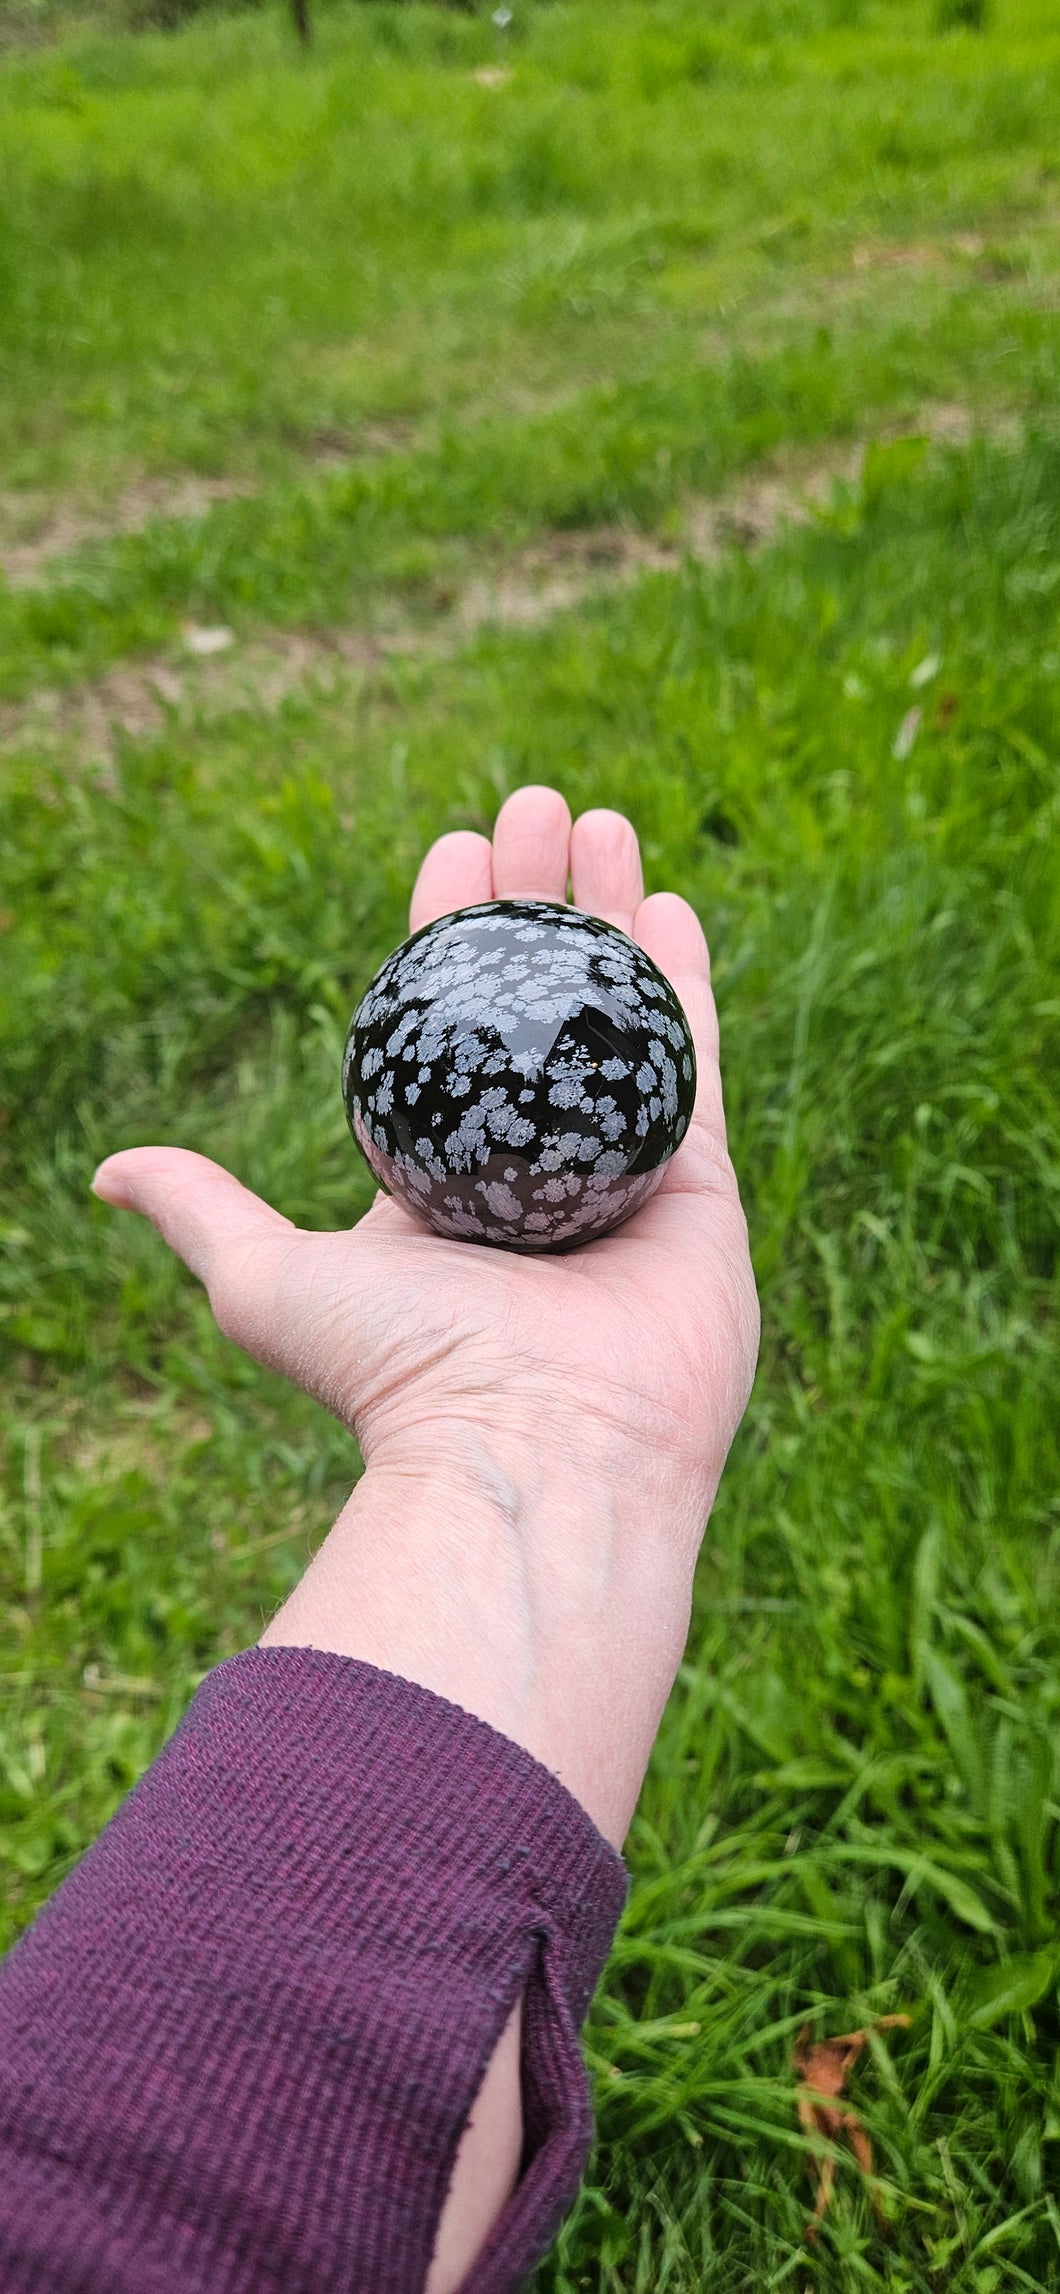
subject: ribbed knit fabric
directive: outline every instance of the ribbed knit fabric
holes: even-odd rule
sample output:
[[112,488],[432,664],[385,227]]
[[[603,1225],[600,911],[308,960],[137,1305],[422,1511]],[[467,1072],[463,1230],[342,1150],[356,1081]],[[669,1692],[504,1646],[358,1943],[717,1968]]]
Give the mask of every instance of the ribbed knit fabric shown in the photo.
[[427,1691],[353,1660],[305,1649],[247,1651],[208,1676],[172,1739],[100,1838],[0,1968],[0,2286],[5,2294],[413,2294],[422,2288],[460,2134],[496,2042],[519,1995],[524,1994],[523,2086],[526,2141],[522,2178],[463,2294],[508,2294],[545,2250],[576,2190],[591,2128],[578,2031],[625,1898],[625,1868],[566,1789],[528,1754],[478,1720]]

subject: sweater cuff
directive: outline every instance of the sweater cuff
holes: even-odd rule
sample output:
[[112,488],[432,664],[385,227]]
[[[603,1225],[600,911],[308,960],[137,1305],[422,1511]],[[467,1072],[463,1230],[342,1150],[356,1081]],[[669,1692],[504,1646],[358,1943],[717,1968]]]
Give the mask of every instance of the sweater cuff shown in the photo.
[[462,2128],[515,2000],[523,1996],[524,2174],[461,2294],[507,2294],[544,2251],[575,2193],[592,2127],[578,2032],[625,1899],[625,1867],[563,1785],[518,1745],[433,1693],[354,1660],[314,1650],[267,1647],[230,1659],[207,1678],[163,1753],[0,1970],[0,2251],[11,2294],[41,2294],[61,2283],[72,2294],[318,2294],[322,2285],[361,2294],[414,2294],[423,2284]]

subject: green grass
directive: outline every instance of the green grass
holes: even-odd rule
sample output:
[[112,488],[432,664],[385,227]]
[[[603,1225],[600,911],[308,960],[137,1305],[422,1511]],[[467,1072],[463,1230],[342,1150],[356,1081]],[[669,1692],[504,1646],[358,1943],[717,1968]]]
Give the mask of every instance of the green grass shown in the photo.
[[[1053,214],[1060,9],[996,6],[991,31],[935,35],[929,8],[573,3],[519,14],[502,88],[469,77],[503,50],[489,19],[378,5],[326,12],[306,66],[271,16],[205,17],[171,40],[81,30],[2,62],[0,381],[13,534],[70,502],[104,526],[117,489],[198,469],[255,483],[250,497],[79,545],[31,587],[0,592],[3,1423],[0,1862],[3,1938],[21,1929],[151,1757],[204,1670],[248,1640],[297,1575],[358,1467],[351,1443],[315,1409],[232,1352],[157,1239],[86,1197],[92,1163],[111,1146],[162,1137],[210,1151],[306,1223],[350,1219],[369,1199],[338,1105],[337,1050],[357,990],[396,937],[421,845],[445,826],[488,823],[504,791],[531,776],[632,813],[651,879],[695,900],[714,947],[731,1119],[764,1303],[763,1367],[707,1537],[692,1636],[630,1841],[633,1900],[588,2032],[601,2139],[582,2201],[536,2281],[542,2294],[774,2289],[977,2294],[1060,2285],[1060,1630],[1060,1443],[1057,1426],[1060,491]],[[920,427],[924,404],[959,400],[983,432],[966,450],[882,444],[819,516],[756,554],[649,576],[540,623],[441,643],[438,603],[564,529],[612,525],[676,536],[689,501],[777,454]],[[398,609],[420,648],[295,683],[282,702],[196,687],[101,762],[83,727],[86,679],[179,658],[184,618],[226,619],[247,659],[272,630],[385,629]],[[885,2181],[886,2241],[850,2162],[817,2252],[802,2238],[812,2196],[794,2114],[791,2045],[805,2020],[826,2035],[899,2010],[913,2025],[874,2044],[852,2082]]]
[[[305,60],[292,49],[281,12],[201,19],[178,40],[93,34],[7,58],[0,80],[0,417],[11,484],[91,490],[172,465],[276,475],[316,444],[356,451],[368,431],[400,444],[501,412],[568,411],[604,382],[669,392],[676,377],[829,331],[845,360],[867,331],[888,358],[876,403],[927,390],[974,387],[976,356],[1015,397],[1048,389],[1054,368],[1060,16],[1051,0],[1010,0],[996,34],[931,36],[920,0],[693,7],[688,0],[622,0],[610,8],[520,6],[507,34],[482,17],[375,1],[321,13],[317,49]],[[886,243],[921,255],[922,266],[856,269],[851,258]],[[511,71],[501,87],[475,81],[483,65]]]

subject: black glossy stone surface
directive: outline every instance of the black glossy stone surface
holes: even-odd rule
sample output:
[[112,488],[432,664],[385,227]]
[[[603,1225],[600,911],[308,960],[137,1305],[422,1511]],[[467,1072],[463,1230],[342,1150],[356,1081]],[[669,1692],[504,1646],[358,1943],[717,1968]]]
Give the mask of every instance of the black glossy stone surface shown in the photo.
[[350,1023],[343,1064],[343,1093],[351,1128],[379,1182],[443,1235],[527,1251],[567,1249],[611,1230],[648,1199],[688,1127],[695,1093],[695,1059],[687,1021],[673,990],[649,958],[620,931],[578,910],[541,902],[496,901],[459,911],[426,927],[396,950],[373,979]]

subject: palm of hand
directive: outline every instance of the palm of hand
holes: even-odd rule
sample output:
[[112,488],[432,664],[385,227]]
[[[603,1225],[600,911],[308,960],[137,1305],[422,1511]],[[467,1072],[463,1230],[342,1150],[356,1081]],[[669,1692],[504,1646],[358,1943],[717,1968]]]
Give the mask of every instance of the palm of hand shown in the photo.
[[[406,1451],[443,1424],[505,1423],[530,1432],[548,1425],[554,1435],[570,1413],[590,1417],[613,1442],[663,1454],[676,1475],[695,1474],[708,1501],[744,1403],[754,1354],[753,1290],[748,1277],[742,1213],[727,1161],[700,1137],[654,1199],[626,1227],[570,1256],[530,1258],[443,1240],[430,1234],[396,1203],[384,1196],[349,1234],[299,1238],[279,1284],[288,1328],[315,1335],[312,1390],[358,1431],[366,1456]],[[257,1353],[269,1346],[264,1327],[243,1333],[243,1285],[223,1323]],[[286,1345],[274,1363],[289,1368]]]
[[105,1199],[145,1212],[206,1284],[220,1325],[236,1342],[316,1395],[357,1431],[367,1462],[429,1457],[440,1427],[563,1442],[567,1424],[594,1425],[599,1439],[655,1474],[660,1499],[676,1476],[701,1524],[749,1388],[757,1340],[757,1311],[742,1212],[725,1145],[716,1030],[705,942],[692,910],[670,894],[643,901],[636,837],[618,814],[586,814],[572,828],[565,804],[553,791],[525,788],[502,808],[493,841],[460,833],[440,840],[423,863],[412,904],[413,929],[454,908],[496,896],[564,898],[570,875],[576,904],[606,916],[640,941],[675,985],[695,1035],[700,1086],[692,1128],[651,1201],[617,1233],[565,1256],[536,1259],[444,1240],[426,1231],[396,1203],[382,1196],[355,1229],[332,1235],[301,1233],[216,1166],[176,1149],[142,1149],[111,1157],[96,1178]]

